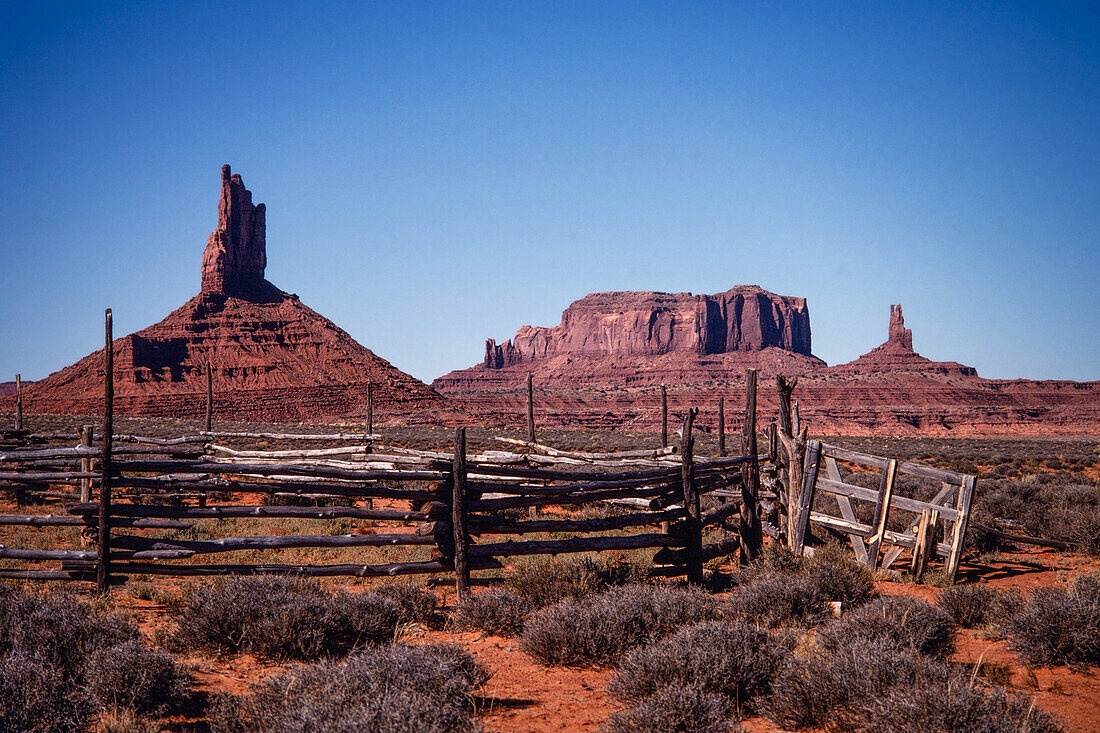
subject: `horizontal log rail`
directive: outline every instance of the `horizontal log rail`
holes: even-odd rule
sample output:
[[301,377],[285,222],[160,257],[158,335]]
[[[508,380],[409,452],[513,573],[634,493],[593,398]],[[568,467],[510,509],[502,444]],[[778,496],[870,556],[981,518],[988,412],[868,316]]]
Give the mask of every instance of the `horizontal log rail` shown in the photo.
[[498,557],[545,554],[560,554],[612,550],[636,549],[683,546],[683,541],[666,534],[637,534],[639,535],[584,537],[556,540],[507,541],[492,543],[471,545],[468,551],[470,557]]
[[654,512],[634,512],[618,516],[576,520],[514,520],[502,517],[475,515],[468,516],[467,524],[472,534],[516,534],[570,532],[595,532],[613,530],[636,526],[654,525],[683,518],[687,514],[683,508]]
[[[431,514],[423,512],[366,508],[349,506],[325,507],[308,507],[253,505],[237,505],[194,507],[183,507],[113,504],[111,510],[111,518],[153,517],[169,519],[254,518],[258,517],[328,519],[341,518],[355,518],[388,521],[411,522],[428,520]],[[92,503],[68,505],[65,510],[74,515],[93,516],[98,510],[98,506]]]
[[195,554],[203,554],[247,550],[266,550],[296,548],[337,548],[360,547],[413,546],[435,545],[436,541],[431,537],[424,537],[411,533],[400,534],[290,535],[231,537],[209,540],[160,539],[129,535],[116,535],[113,544],[118,547],[131,550],[154,551],[185,551]]

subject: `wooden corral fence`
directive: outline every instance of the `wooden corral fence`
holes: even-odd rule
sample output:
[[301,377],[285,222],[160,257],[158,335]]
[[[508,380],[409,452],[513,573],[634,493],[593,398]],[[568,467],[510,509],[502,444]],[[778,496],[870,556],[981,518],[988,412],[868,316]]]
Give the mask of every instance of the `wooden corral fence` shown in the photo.
[[[953,579],[958,571],[973,498],[976,487],[976,477],[914,463],[870,455],[811,440],[806,455],[802,488],[797,514],[798,520],[791,545],[798,553],[803,551],[811,524],[847,535],[858,560],[870,569],[889,568],[906,550],[910,551],[910,573],[920,578],[933,555],[945,558],[945,572]],[[938,490],[931,499],[923,501],[896,491],[899,475],[909,475],[939,483]],[[856,470],[876,469],[880,472],[877,490],[844,482],[838,461],[856,466]],[[874,507],[870,522],[858,521],[852,500],[867,502]],[[897,511],[910,515],[904,532],[888,530],[888,521]],[[833,502],[814,502],[822,493],[834,498],[839,516],[823,510]],[[941,522],[943,541],[937,539]]]
[[[736,540],[703,544],[703,527],[718,524],[740,511],[741,468],[758,460],[751,456],[695,460],[692,443],[693,410],[685,420],[681,454],[665,449],[598,454],[560,451],[528,444],[523,451],[466,452],[464,428],[457,428],[452,453],[357,445],[332,448],[277,450],[241,450],[212,442],[225,436],[334,441],[365,436],[213,433],[165,440],[118,435],[100,445],[35,445],[0,453],[2,487],[18,492],[21,500],[60,500],[63,511],[56,514],[2,515],[0,524],[42,527],[79,525],[94,533],[95,548],[47,549],[0,548],[0,558],[37,563],[60,562],[60,568],[4,568],[0,577],[45,580],[96,580],[102,588],[133,574],[182,576],[275,573],[321,576],[346,575],[365,577],[423,573],[454,573],[460,594],[466,594],[471,570],[500,567],[499,557],[661,547],[659,573],[701,580],[703,562],[736,548]],[[204,539],[152,537],[131,530],[186,530],[198,520],[229,517],[356,518],[392,525],[395,531],[374,534],[245,536]],[[429,546],[431,560],[371,565],[195,564],[194,557],[240,550],[366,547]],[[594,502],[613,502],[623,511],[598,518],[517,518],[511,510],[535,507],[576,507]],[[261,503],[212,505],[210,496],[245,496],[294,497],[340,503],[332,506],[283,506]],[[501,535],[520,536],[533,533],[570,533],[565,539],[496,539]],[[700,498],[718,491],[725,500],[703,513]],[[93,502],[81,494],[85,481],[101,500]],[[605,534],[610,531],[649,528],[638,534]],[[33,436],[36,441],[76,436]],[[90,460],[90,471],[74,465]]]
[[[205,430],[200,435],[162,438],[114,434],[112,318],[108,309],[105,324],[103,425],[70,434],[33,434],[23,429],[21,411],[14,431],[0,431],[0,490],[14,493],[17,504],[54,502],[57,513],[0,515],[0,526],[81,527],[81,547],[21,548],[0,545],[0,577],[34,580],[94,580],[102,590],[134,574],[183,576],[278,573],[317,576],[387,576],[423,573],[453,574],[460,597],[468,592],[471,571],[501,567],[501,557],[657,548],[651,574],[700,581],[706,560],[739,551],[743,563],[758,556],[764,532],[801,554],[810,542],[810,524],[847,535],[859,560],[872,568],[889,568],[906,548],[912,551],[912,569],[919,574],[932,556],[942,556],[952,578],[957,571],[975,485],[974,477],[846,450],[809,439],[791,395],[798,380],[778,377],[779,421],[766,429],[766,448],[758,449],[755,369],[746,374],[746,401],[738,456],[725,456],[725,401],[719,400],[719,456],[706,458],[695,455],[693,429],[698,410],[687,409],[677,450],[669,445],[667,391],[661,386],[661,448],[603,453],[558,450],[536,442],[532,379],[527,380],[527,440],[499,439],[511,449],[468,452],[465,428],[456,428],[452,451],[425,451],[382,445],[373,430],[373,399],[368,386],[367,432],[354,434],[230,433],[212,431],[212,386],[207,368]],[[374,534],[234,536],[211,539],[174,535],[149,536],[148,530],[190,530],[201,520],[254,517],[322,520],[348,518],[384,523],[389,531]],[[247,550],[413,546],[430,548],[430,560],[328,565],[194,563],[195,557]],[[929,502],[903,496],[894,487],[899,472],[942,482],[942,488]],[[878,491],[843,481],[837,460],[883,471]],[[538,517],[540,507],[575,508],[599,502],[619,508],[600,517]],[[338,447],[272,449],[241,441],[334,442]],[[893,510],[920,515],[904,532],[886,526]],[[872,521],[858,521],[850,500],[874,503]],[[833,516],[814,503],[819,493],[834,496],[841,516]],[[706,527],[720,527],[726,535],[712,542],[703,542]],[[311,500],[326,506],[279,505],[287,498]],[[566,535],[550,539],[523,539],[530,534]],[[941,522],[946,533],[942,543],[934,538]]]

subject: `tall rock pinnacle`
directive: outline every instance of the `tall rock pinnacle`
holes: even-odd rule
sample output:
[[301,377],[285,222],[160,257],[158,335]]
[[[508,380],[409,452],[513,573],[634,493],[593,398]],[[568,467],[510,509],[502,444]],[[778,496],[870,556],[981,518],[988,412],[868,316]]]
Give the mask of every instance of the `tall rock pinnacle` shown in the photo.
[[912,333],[911,329],[905,328],[901,304],[891,305],[891,310],[888,337],[888,343],[895,344],[903,348],[911,351],[913,349],[912,342]]
[[272,287],[263,279],[266,262],[265,204],[253,205],[251,192],[246,189],[239,174],[231,174],[231,167],[226,163],[222,168],[222,186],[218,209],[219,215],[218,227],[209,237],[203,257],[201,289],[203,293],[231,295],[244,295],[268,290]]

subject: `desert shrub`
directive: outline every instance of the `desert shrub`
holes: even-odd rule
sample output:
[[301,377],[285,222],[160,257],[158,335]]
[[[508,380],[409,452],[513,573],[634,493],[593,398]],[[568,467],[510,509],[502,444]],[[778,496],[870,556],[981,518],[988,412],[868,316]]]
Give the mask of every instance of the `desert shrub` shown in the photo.
[[836,649],[850,646],[862,639],[877,638],[899,647],[910,649],[919,653],[942,658],[946,658],[954,649],[953,627],[950,616],[942,609],[925,602],[905,597],[891,597],[876,600],[845,615],[823,628],[817,638],[818,643],[827,649]]
[[764,577],[736,589],[730,600],[732,613],[757,623],[771,627],[794,625],[817,625],[828,617],[825,601],[816,585],[809,579],[795,575],[784,576],[777,575]]
[[802,571],[825,601],[840,601],[844,608],[856,607],[876,598],[879,594],[875,586],[873,574],[869,570],[843,555],[835,544],[826,551],[819,551],[816,556],[803,564]]
[[27,593],[11,587],[0,587],[0,652],[23,651],[36,656],[55,667],[70,680],[79,676],[85,657],[96,649],[138,639],[139,635],[136,626],[114,615],[94,613],[89,606],[61,593]]
[[892,688],[878,697],[866,698],[856,706],[863,722],[860,729],[888,733],[935,733],[943,730],[958,733],[1000,733],[1008,730],[1017,733],[1058,733],[1064,729],[1053,717],[1039,710],[1025,697],[1007,694],[1002,688],[989,691],[980,686],[973,686],[960,676],[949,674],[945,677],[920,677],[914,686]]
[[729,700],[723,695],[708,691],[698,686],[671,685],[644,699],[637,706],[613,714],[605,728],[608,733],[731,733],[742,729],[730,715]]
[[873,578],[869,571],[848,559],[839,548],[826,547],[811,559],[799,559],[783,546],[771,545],[762,555],[760,563],[740,571],[734,578],[737,588],[731,600],[735,613],[755,622],[772,627],[792,625],[814,626],[829,618],[827,602],[840,601],[845,608],[857,607],[877,596]]
[[646,641],[660,638],[685,625],[714,618],[717,613],[717,603],[702,591],[664,586],[645,586],[633,585],[614,589],[590,596],[581,601],[570,598],[536,612],[527,619],[522,638],[522,648],[545,665],[591,666],[615,662],[624,652]]
[[671,685],[699,688],[709,693],[718,693],[728,698],[731,709],[736,709],[763,693],[793,647],[793,639],[785,635],[779,635],[739,621],[709,621],[683,628],[669,636],[628,652],[619,662],[608,689],[611,694],[625,701],[640,701]]
[[373,733],[424,733],[479,730],[471,714],[470,695],[489,675],[467,652],[450,645],[390,645],[357,652],[341,662],[328,661],[309,666],[297,667],[253,686],[248,696],[219,695],[211,706],[209,717],[214,733],[306,733],[319,730]]
[[1078,577],[1071,589],[1054,588],[1036,589],[1030,593],[1023,608],[1006,624],[1011,646],[1028,664],[1045,666],[1061,664],[1091,665],[1100,663],[1100,575]]
[[829,649],[816,648],[804,654],[789,658],[771,683],[771,692],[763,706],[768,717],[788,729],[818,728],[844,731],[859,730],[857,703],[868,695],[880,695],[898,685],[913,684],[918,677],[927,673],[936,674],[944,667],[932,659],[898,647],[883,638],[854,638],[850,645]]
[[414,583],[409,582],[387,585],[381,585],[373,589],[374,593],[397,604],[400,610],[401,623],[419,623],[428,626],[437,626],[441,619],[439,610],[440,604],[438,597],[434,594]]
[[520,564],[506,579],[507,587],[514,593],[527,599],[536,607],[544,607],[568,598],[580,599],[609,588],[638,582],[646,577],[643,569],[636,565],[623,561],[596,560],[588,558],[553,558],[528,561]]
[[477,629],[488,633],[506,636],[516,636],[522,632],[526,618],[534,609],[534,605],[526,598],[505,590],[491,590],[475,594],[458,605],[454,619],[457,627],[463,629]]
[[100,709],[128,709],[140,714],[163,715],[186,698],[189,688],[189,677],[166,652],[137,641],[131,641],[119,645],[97,649],[88,658],[85,671],[86,687],[89,696]]
[[59,667],[32,653],[23,650],[0,656],[0,729],[8,733],[76,733],[87,730],[92,710],[86,696],[74,687]]
[[817,728],[838,731],[882,731],[886,733],[936,733],[947,730],[959,733],[994,733],[1001,730],[1022,733],[1054,733],[1062,729],[1053,718],[1034,709],[1025,698],[1007,696],[1002,689],[990,690],[967,679],[966,671],[879,638],[854,641],[853,646],[827,650],[819,649],[802,656],[791,658],[775,679],[764,707],[767,717],[789,729]]
[[936,602],[939,607],[945,610],[956,624],[965,628],[973,628],[981,625],[991,619],[991,609],[998,592],[989,585],[957,585],[942,590],[936,598]]
[[268,658],[311,660],[344,654],[362,645],[392,641],[402,617],[401,607],[395,602],[372,593],[352,594],[341,591],[330,594],[314,581],[300,578],[272,577],[244,577],[202,588],[193,593],[179,618],[175,641],[178,645],[230,652],[249,652]]

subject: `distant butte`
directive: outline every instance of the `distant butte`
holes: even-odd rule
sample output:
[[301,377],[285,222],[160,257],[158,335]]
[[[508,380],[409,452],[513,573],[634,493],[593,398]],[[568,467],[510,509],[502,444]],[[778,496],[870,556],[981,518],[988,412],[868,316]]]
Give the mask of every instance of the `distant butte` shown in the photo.
[[852,374],[883,372],[916,372],[949,374],[974,377],[978,376],[976,369],[954,362],[935,362],[924,357],[913,350],[912,331],[905,327],[901,304],[891,305],[890,321],[887,341],[855,360],[829,369],[831,373]]
[[[212,367],[216,418],[267,421],[338,419],[364,414],[368,382],[374,384],[375,415],[392,417],[397,413],[441,408],[445,402],[434,390],[372,353],[336,325],[266,280],[266,212],[263,204],[255,204],[242,179],[225,164],[222,168],[217,227],[208,239],[202,261],[200,293],[157,324],[114,341],[116,411],[122,414],[197,418],[205,409],[205,365]],[[25,395],[26,410],[41,413],[97,414],[102,408],[102,350],[29,386]]]

